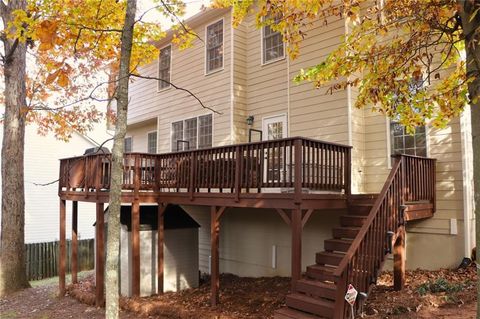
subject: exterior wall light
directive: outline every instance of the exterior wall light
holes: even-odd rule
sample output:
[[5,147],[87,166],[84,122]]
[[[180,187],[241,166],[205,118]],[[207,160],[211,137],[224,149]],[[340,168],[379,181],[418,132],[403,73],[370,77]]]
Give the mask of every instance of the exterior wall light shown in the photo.
[[254,116],[253,115],[249,115],[251,116],[248,116],[246,120],[248,126],[249,124],[249,126],[253,125],[254,120]]

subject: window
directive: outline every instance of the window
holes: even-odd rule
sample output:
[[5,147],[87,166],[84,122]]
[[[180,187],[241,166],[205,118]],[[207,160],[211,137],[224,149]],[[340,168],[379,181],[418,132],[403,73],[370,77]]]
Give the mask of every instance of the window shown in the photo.
[[207,74],[212,72],[223,68],[223,19],[213,24],[208,26],[206,32],[207,45],[206,50],[206,72]]
[[172,141],[171,145],[172,151],[174,151],[183,150],[183,146],[180,142],[179,144],[178,141],[183,141],[183,121],[179,121],[179,122],[172,123],[172,132],[171,137],[172,135]]
[[198,148],[207,148],[212,146],[212,115],[210,114],[211,115],[207,115],[201,116],[199,118],[198,139]]
[[[164,89],[170,87],[170,79],[171,57],[171,45],[170,45],[160,50],[159,61],[158,88],[159,90]],[[161,81],[164,80],[166,81]]]
[[[263,30],[262,35],[262,46],[263,50],[262,55],[262,60],[263,64],[284,58],[284,46],[282,34],[280,32],[272,30],[269,26],[264,26],[262,30]],[[279,21],[279,17],[273,22],[276,23]]]
[[212,147],[213,134],[212,125],[212,114],[209,114],[172,123],[172,151],[176,151],[192,149]]
[[132,137],[126,137],[124,140],[124,151],[125,153],[132,152]]
[[426,136],[426,131],[424,126],[417,127],[414,135],[407,134],[405,127],[397,122],[393,121],[390,123],[391,145],[391,154],[394,155],[400,154],[404,154],[427,157]]
[[149,132],[147,138],[148,136],[148,153],[157,153],[157,132]]

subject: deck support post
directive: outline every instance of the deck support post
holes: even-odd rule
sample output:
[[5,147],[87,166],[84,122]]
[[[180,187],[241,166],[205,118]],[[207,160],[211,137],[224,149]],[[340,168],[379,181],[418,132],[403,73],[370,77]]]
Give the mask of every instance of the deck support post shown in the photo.
[[140,296],[140,206],[138,200],[134,200],[132,207],[132,214],[131,219],[132,227],[131,225],[132,233],[132,296]]
[[167,206],[161,203],[158,203],[158,214],[157,237],[157,288],[158,294],[164,293],[164,214]]
[[291,271],[292,285],[292,289],[294,289],[297,281],[301,278],[301,273],[302,243],[302,210],[298,208],[292,210],[291,217],[291,238],[292,242],[291,261]]
[[60,198],[59,214],[60,212],[59,236],[60,241],[59,250],[60,250],[59,255],[59,296],[62,297],[65,295],[65,290],[66,284],[65,280],[66,274],[66,201]]
[[394,290],[397,291],[403,290],[405,283],[405,261],[406,257],[405,238],[405,227],[401,226],[398,231],[396,239],[394,245]]
[[105,260],[104,241],[105,236],[104,235],[104,203],[96,203],[96,229],[95,227],[96,236],[95,240],[96,248],[95,276],[96,282],[96,306],[99,307],[103,306],[104,302],[104,264]]
[[219,289],[220,285],[219,272],[219,241],[220,223],[220,219],[226,208],[227,207],[221,207],[217,210],[217,206],[212,206],[211,209],[211,306],[216,307],[219,301]]
[[71,267],[72,279],[72,283],[77,283],[78,281],[78,225],[78,202],[76,201],[72,201],[72,241],[71,245],[72,249],[71,258]]

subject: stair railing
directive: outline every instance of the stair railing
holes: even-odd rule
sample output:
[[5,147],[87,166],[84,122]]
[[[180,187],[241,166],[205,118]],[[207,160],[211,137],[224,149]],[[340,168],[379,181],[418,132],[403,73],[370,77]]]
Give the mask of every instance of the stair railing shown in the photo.
[[411,201],[428,201],[432,203],[435,210],[435,159],[405,155],[396,155],[394,164],[380,194],[379,195],[360,230],[346,254],[334,272],[336,278],[337,290],[334,318],[339,319],[347,318],[348,308],[344,298],[348,285],[352,284],[358,291],[368,293],[375,281],[387,256],[391,251],[392,243],[395,241],[398,229],[404,224],[402,206]]

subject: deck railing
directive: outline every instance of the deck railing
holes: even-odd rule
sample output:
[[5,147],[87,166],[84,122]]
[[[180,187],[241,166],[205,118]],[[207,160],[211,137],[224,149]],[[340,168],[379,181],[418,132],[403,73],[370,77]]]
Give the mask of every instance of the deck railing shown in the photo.
[[391,251],[392,246],[400,227],[404,225],[403,206],[409,202],[427,201],[435,206],[435,159],[403,155],[395,156],[396,160],[382,190],[362,227],[334,273],[337,283],[337,295],[335,310],[335,318],[347,318],[347,309],[344,297],[348,285],[352,284],[358,291],[368,293],[378,274],[387,256]]
[[[199,192],[218,192],[235,193],[237,197],[242,193],[260,193],[268,189],[280,189],[291,188],[297,195],[302,193],[302,189],[350,193],[350,185],[351,147],[343,145],[296,137],[283,139],[217,147],[163,154],[128,153],[124,155],[123,189],[136,191],[187,192],[192,196]],[[62,159],[60,165],[59,191],[80,191],[87,192],[109,190],[111,154],[96,154]]]

